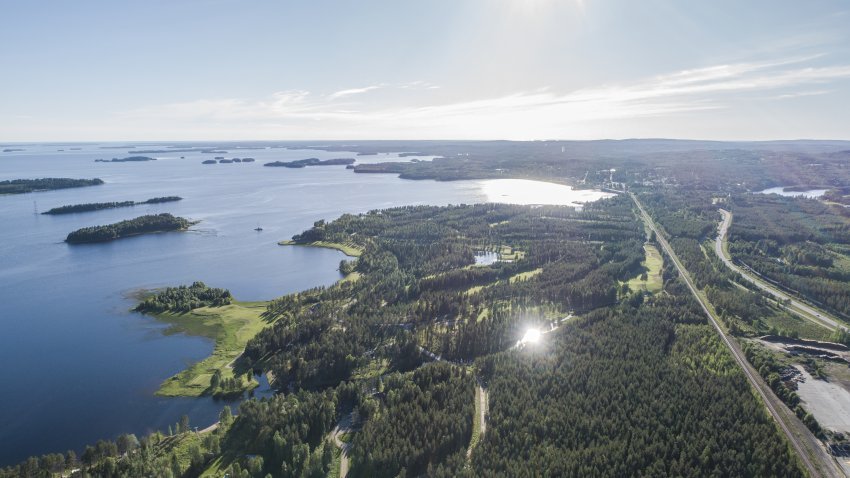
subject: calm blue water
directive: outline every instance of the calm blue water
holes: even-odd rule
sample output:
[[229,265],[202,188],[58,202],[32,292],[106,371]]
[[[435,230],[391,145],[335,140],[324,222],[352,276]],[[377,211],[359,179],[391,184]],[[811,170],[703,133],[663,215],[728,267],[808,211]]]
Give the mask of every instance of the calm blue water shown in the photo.
[[[79,449],[85,444],[127,432],[143,434],[154,429],[164,429],[187,413],[193,426],[204,427],[214,422],[224,403],[209,399],[175,399],[154,397],[153,393],[164,379],[209,354],[213,343],[205,338],[163,334],[166,326],[148,317],[128,311],[134,304],[130,294],[139,289],[181,284],[200,279],[212,286],[229,288],[239,300],[266,299],[336,281],[341,253],[323,249],[276,246],[277,242],[310,227],[315,220],[337,218],[340,214],[401,205],[484,202],[485,198],[476,182],[404,181],[389,175],[358,175],[340,166],[297,169],[262,167],[264,161],[355,156],[351,154],[276,149],[235,151],[225,154],[179,153],[150,155],[162,159],[139,163],[94,163],[94,159],[126,156],[127,150],[100,149],[100,145],[77,145],[82,151],[68,151],[69,146],[26,146],[24,152],[0,153],[0,180],[43,177],[103,178],[107,185],[0,197],[0,381],[4,395],[0,411],[0,466],[11,464],[33,454]],[[144,214],[164,212],[202,221],[188,232],[141,236],[102,244],[70,246],[62,242],[68,232],[86,226],[110,223]],[[182,195],[181,202],[58,216],[33,214],[60,205],[91,202],[137,200],[166,195]],[[214,156],[257,158],[255,163],[203,165],[199,163]],[[362,160],[387,160],[393,156],[369,157]],[[159,149],[164,146],[146,144],[143,149]]]

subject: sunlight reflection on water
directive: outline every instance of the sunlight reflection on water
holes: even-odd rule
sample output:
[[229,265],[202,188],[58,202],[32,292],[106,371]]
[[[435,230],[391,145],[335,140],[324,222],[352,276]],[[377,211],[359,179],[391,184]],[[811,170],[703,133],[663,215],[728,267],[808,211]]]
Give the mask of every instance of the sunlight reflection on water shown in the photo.
[[561,205],[579,207],[584,203],[614,196],[616,194],[595,190],[576,190],[569,186],[548,182],[519,179],[496,179],[492,180],[483,180],[479,182],[481,190],[487,197],[488,202],[497,202],[522,205]]

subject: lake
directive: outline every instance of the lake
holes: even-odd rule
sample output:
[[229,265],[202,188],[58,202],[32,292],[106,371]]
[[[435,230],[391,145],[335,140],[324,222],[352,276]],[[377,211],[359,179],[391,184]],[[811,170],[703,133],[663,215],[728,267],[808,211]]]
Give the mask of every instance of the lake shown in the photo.
[[798,191],[787,190],[789,187],[773,187],[758,192],[758,194],[776,194],[787,197],[801,197],[815,199],[822,197],[828,190],[826,189],[814,189]]
[[[404,181],[392,175],[355,174],[339,165],[297,169],[262,167],[266,161],[320,158],[358,157],[352,153],[282,149],[231,150],[227,153],[185,152],[149,155],[159,159],[147,162],[95,163],[95,159],[129,156],[130,149],[105,149],[103,144],[72,145],[22,145],[23,152],[0,153],[0,180],[43,177],[102,178],[106,185],[0,197],[0,300],[0,379],[5,393],[0,413],[0,466],[11,464],[37,453],[62,452],[127,432],[141,435],[156,429],[163,430],[187,413],[193,426],[204,427],[214,422],[226,402],[211,399],[163,398],[152,395],[163,380],[212,352],[210,339],[167,333],[167,326],[147,316],[129,312],[136,291],[202,280],[211,286],[228,288],[239,300],[263,300],[321,285],[329,285],[340,278],[337,268],[343,254],[324,248],[279,247],[276,243],[308,228],[317,220],[392,206],[427,204],[441,205],[492,201],[515,202],[500,184],[495,197],[487,189],[489,181]],[[139,236],[102,244],[68,245],[62,241],[72,230],[164,211],[201,222],[187,232]],[[183,201],[56,216],[34,214],[60,205],[145,199],[171,195],[182,196]],[[254,163],[200,164],[216,156],[257,158]],[[398,160],[397,154],[361,157],[364,161]],[[145,144],[139,149],[164,149],[165,145]]]

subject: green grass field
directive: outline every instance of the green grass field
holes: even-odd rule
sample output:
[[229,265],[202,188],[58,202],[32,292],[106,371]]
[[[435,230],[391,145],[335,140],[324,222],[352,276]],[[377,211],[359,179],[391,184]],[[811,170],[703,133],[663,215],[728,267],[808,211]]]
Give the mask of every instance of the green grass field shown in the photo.
[[338,243],[322,241],[317,241],[306,243],[297,243],[291,240],[287,240],[278,242],[279,245],[295,245],[311,247],[319,247],[333,249],[337,250],[351,257],[358,257],[363,253],[362,249],[353,243]]
[[[221,371],[224,378],[233,377],[233,371],[229,366],[242,352],[247,342],[268,324],[261,315],[266,309],[267,302],[235,302],[230,305],[212,308],[208,307],[199,308],[183,314],[165,313],[156,315],[157,319],[172,325],[166,330],[166,334],[179,333],[210,338],[216,342],[211,355],[202,361],[198,362],[163,382],[156,394],[163,396],[184,396],[195,397],[203,395],[209,387],[211,378],[216,369]],[[258,383],[252,379],[251,383],[243,383],[246,390],[256,387]]]
[[662,256],[656,247],[650,244],[644,244],[645,255],[645,259],[642,264],[646,270],[646,280],[642,280],[640,275],[634,278],[630,279],[627,283],[630,289],[634,291],[642,290],[654,293],[660,291],[663,286],[662,270],[663,262]]
[[475,392],[475,406],[473,416],[472,433],[470,442],[469,446],[469,450],[475,449],[479,442],[481,437],[481,415],[479,397],[480,392],[477,386]]

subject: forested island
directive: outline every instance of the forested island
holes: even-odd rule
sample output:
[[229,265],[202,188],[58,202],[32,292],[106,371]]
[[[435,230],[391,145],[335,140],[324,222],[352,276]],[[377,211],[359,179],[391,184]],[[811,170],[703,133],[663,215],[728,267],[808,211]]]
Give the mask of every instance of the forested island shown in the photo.
[[118,158],[112,158],[111,160],[97,159],[96,158],[95,162],[139,162],[154,161],[157,159],[152,157],[144,156],[128,156],[130,157]]
[[0,195],[5,194],[17,194],[42,191],[92,186],[105,184],[100,178],[88,179],[52,178],[42,178],[40,179],[20,179],[0,181]]
[[142,202],[136,204],[157,204],[161,203],[174,202],[182,200],[184,198],[177,196],[165,196],[159,197],[152,198]]
[[190,286],[169,287],[152,295],[147,297],[134,308],[135,311],[146,313],[158,313],[167,311],[182,312],[188,312],[193,309],[201,307],[217,307],[228,305],[233,301],[229,290],[217,288],[211,288],[202,282],[195,282]]
[[309,166],[319,166],[342,165],[352,165],[356,160],[352,158],[338,158],[323,160],[316,158],[306,158],[308,159],[289,161],[277,161],[263,164],[265,166],[272,167],[303,168]]
[[187,219],[166,213],[141,216],[134,219],[122,221],[114,224],[82,228],[68,234],[65,242],[72,244],[103,242],[143,234],[185,230],[195,223]]
[[183,200],[178,196],[167,196],[165,197],[158,197],[139,202],[135,201],[108,202],[100,203],[88,203],[72,205],[66,205],[50,209],[42,213],[46,215],[55,215],[85,212],[116,208],[127,207],[138,205],[151,204],[156,204]]

